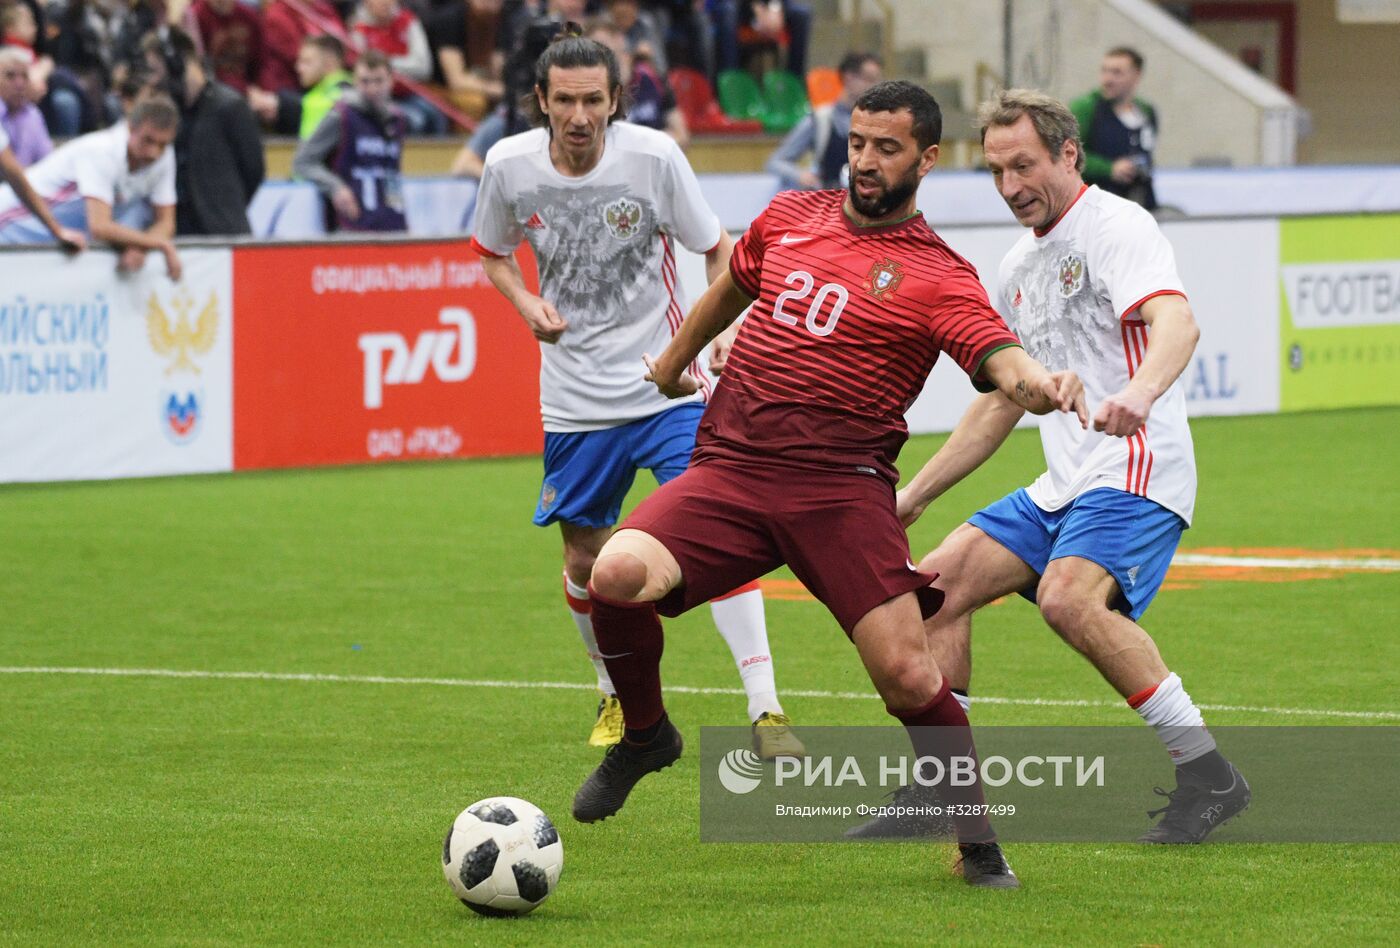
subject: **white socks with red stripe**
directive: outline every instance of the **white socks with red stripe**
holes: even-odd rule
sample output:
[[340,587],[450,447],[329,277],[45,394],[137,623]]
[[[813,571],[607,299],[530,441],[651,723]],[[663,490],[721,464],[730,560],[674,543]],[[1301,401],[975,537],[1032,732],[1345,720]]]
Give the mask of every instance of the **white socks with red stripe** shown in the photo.
[[755,722],[763,713],[782,714],[782,707],[778,700],[771,655],[768,642],[762,595],[754,582],[710,603],[713,619],[718,630],[726,642],[736,663],[748,700],[748,718]]
[[1127,702],[1157,734],[1167,748],[1174,764],[1181,766],[1216,750],[1216,742],[1205,725],[1201,714],[1185,691],[1178,675],[1171,673],[1163,681],[1128,698]]
[[567,605],[590,659],[594,665],[597,677],[597,686],[602,693],[610,695],[615,693],[615,689],[600,653],[592,627],[591,618],[591,603],[587,588],[575,585],[565,573],[564,580]]

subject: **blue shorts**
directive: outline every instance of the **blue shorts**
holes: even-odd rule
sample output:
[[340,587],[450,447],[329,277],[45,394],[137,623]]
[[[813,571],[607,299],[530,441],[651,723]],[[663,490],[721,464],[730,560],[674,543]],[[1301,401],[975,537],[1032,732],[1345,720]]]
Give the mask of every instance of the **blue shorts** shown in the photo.
[[649,469],[661,485],[680,475],[689,464],[704,403],[690,402],[617,427],[583,432],[545,432],[544,479],[533,522],[540,527],[558,521],[594,528],[609,528],[617,523],[621,507],[639,469]]
[[[1121,593],[1112,607],[1136,620],[1145,612],[1164,579],[1186,523],[1176,514],[1148,499],[1112,488],[1101,488],[1084,493],[1059,511],[1047,512],[1038,507],[1022,488],[973,515],[968,522],[996,540],[1042,576],[1051,560],[1078,556],[1098,564],[1116,579]],[[1034,583],[1020,593],[1034,603],[1036,587]]]

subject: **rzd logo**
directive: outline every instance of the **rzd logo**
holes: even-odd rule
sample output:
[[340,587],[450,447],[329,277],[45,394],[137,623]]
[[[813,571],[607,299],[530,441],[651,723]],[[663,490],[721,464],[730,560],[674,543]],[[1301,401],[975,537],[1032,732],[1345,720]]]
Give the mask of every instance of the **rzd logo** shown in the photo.
[[[423,380],[430,364],[439,380],[450,383],[465,381],[474,371],[477,353],[475,322],[471,312],[464,308],[449,307],[440,311],[439,323],[451,328],[442,331],[430,330],[420,333],[411,348],[403,335],[396,333],[369,333],[359,336],[358,345],[364,356],[364,408],[379,409],[383,404],[383,386],[417,384]],[[389,356],[387,363],[382,357],[386,352]]]

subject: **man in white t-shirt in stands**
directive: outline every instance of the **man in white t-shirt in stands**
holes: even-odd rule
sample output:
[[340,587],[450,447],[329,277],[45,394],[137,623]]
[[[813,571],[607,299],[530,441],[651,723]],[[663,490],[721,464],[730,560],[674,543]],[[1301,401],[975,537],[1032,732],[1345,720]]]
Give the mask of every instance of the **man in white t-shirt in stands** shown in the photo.
[[[537,128],[499,141],[487,154],[476,205],[473,247],[481,254],[488,278],[518,311],[541,345],[541,408],[546,436],[544,480],[533,523],[560,523],[564,547],[564,581],[567,604],[595,668],[602,697],[590,744],[609,747],[624,738],[621,709],[591,626],[588,583],[594,560],[616,524],[622,503],[639,469],[649,469],[661,484],[679,475],[687,466],[706,399],[714,384],[701,360],[689,367],[701,390],[692,398],[668,401],[644,377],[643,355],[661,353],[679,326],[687,309],[677,277],[675,242],[704,255],[709,279],[726,270],[733,243],[700,193],[698,182],[676,143],[664,133],[617,120],[623,87],[616,58],[604,45],[574,34],[555,39],[535,65]],[[804,753],[778,701],[760,591],[753,583],[712,602],[712,614],[733,655],[745,688],[756,753],[766,758]],[[541,296],[529,292],[513,253],[523,239],[531,244],[538,262]]]
[[[141,269],[150,250],[163,254],[171,280],[180,279],[181,263],[172,240],[175,229],[175,160],[171,145],[178,129],[179,114],[173,102],[162,95],[140,100],[124,123],[73,139],[27,169],[28,181],[61,227],[85,233],[92,239],[108,243],[119,249],[119,270],[134,271]],[[58,238],[42,217],[33,212],[12,187],[0,187],[0,244],[48,243]]]
[[80,251],[86,247],[86,238],[82,232],[61,225],[47,205],[28,180],[23,167],[13,153],[10,140],[3,126],[0,126],[0,177],[9,185],[0,187],[0,194],[12,194],[16,203],[27,209],[54,240],[69,250]]
[[[1052,371],[1073,370],[1082,378],[1093,419],[1092,430],[1081,429],[1072,417],[1045,416],[1038,420],[1048,469],[1035,482],[976,513],[921,562],[919,569],[938,574],[947,600],[926,627],[938,666],[965,698],[970,676],[971,615],[990,602],[1017,592],[1036,602],[1045,621],[1098,669],[1163,741],[1176,767],[1176,783],[1159,820],[1139,841],[1157,843],[1197,843],[1248,805],[1251,792],[1240,772],[1222,756],[1179,677],[1169,671],[1151,637],[1136,623],[1159,589],[1195,505],[1196,469],[1180,375],[1190,362],[1199,333],[1176,268],[1173,250],[1147,210],[1081,181],[1084,156],[1074,116],[1063,104],[1039,92],[1009,89],[982,107],[984,155],[999,191],[1027,233],[1010,249],[998,272],[998,308],[1031,355]],[[898,495],[898,510],[906,525],[915,521],[930,503],[984,462],[1009,434],[1024,412],[1001,394],[977,398],[946,443]],[[851,835],[907,835],[908,826],[889,820],[867,823]]]

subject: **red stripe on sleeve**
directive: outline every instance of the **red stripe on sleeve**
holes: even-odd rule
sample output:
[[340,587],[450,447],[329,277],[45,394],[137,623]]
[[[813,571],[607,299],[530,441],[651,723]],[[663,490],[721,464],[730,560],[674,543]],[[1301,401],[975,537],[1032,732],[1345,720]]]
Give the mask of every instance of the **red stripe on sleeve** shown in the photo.
[[1126,319],[1131,313],[1136,311],[1146,302],[1156,297],[1166,295],[1176,295],[1186,299],[1185,293],[1179,290],[1171,289],[1162,289],[1151,293],[1141,298],[1137,302],[1126,308],[1120,316],[1120,320]]
[[499,259],[505,257],[507,254],[499,254],[492,251],[479,242],[474,234],[469,243],[469,247],[481,256]]

